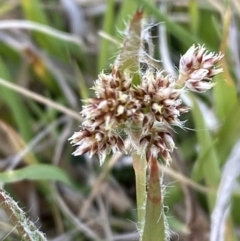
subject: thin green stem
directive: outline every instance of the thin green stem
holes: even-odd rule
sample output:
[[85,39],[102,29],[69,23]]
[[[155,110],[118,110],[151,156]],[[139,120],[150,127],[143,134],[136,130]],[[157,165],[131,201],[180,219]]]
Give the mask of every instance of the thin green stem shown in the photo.
[[142,228],[142,226],[144,222],[145,216],[145,210],[144,206],[146,202],[146,169],[147,163],[146,165],[146,160],[145,156],[136,154],[133,154],[132,156],[134,171],[135,171],[136,189],[137,208],[138,216],[138,220],[140,231]]

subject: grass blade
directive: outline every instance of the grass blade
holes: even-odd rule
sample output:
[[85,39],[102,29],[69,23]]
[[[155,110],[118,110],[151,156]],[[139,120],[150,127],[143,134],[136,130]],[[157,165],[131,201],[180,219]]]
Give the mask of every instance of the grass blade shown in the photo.
[[32,165],[16,170],[12,171],[2,172],[0,174],[0,182],[6,183],[10,183],[19,181],[24,180],[51,180],[60,181],[66,184],[71,186],[72,184],[69,178],[65,172],[58,167],[52,165],[42,164],[38,164],[36,165]]
[[[18,127],[21,134],[25,141],[26,141],[30,140],[32,135],[30,125],[31,127],[29,113],[27,112],[26,105],[24,105],[18,94],[14,92],[11,90],[3,88],[0,88],[0,94],[1,98],[7,105],[10,110],[13,119]],[[11,81],[11,77],[9,72],[2,59],[0,57],[0,78],[5,78]]]
[[[204,117],[196,100],[196,99],[192,98],[193,104],[193,106],[192,111],[195,124],[197,131],[197,136],[198,142],[200,146],[200,154],[198,155],[202,156],[205,155],[205,158],[200,158],[199,161],[201,160],[202,163],[196,163],[196,165],[199,165],[203,167],[202,173],[201,174],[205,181],[208,186],[217,189],[219,183],[220,177],[220,170],[217,153],[213,145],[212,146],[213,141],[207,126],[206,125],[204,119]],[[210,210],[214,208],[216,197],[215,193],[209,193],[208,196],[208,202]],[[194,177],[194,173],[193,171],[193,175]]]

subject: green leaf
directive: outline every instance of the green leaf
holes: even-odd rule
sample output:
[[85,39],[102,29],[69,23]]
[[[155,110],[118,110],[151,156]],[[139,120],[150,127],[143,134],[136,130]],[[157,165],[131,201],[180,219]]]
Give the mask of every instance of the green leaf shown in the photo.
[[170,229],[175,232],[180,233],[189,233],[190,231],[186,224],[182,221],[181,221],[173,216],[175,215],[170,212],[168,212],[168,215],[167,220],[169,224]]
[[36,164],[38,165],[33,165],[29,166],[19,169],[11,171],[3,172],[0,173],[0,182],[6,183],[10,183],[19,181],[27,179],[28,180],[53,180],[60,181],[68,185],[72,185],[71,181],[65,172],[58,167],[50,165],[44,164]]
[[139,71],[140,65],[140,58],[139,54],[142,47],[141,40],[142,22],[143,12],[141,11],[137,11],[133,17],[130,23],[130,24],[125,40],[124,38],[123,47],[120,53],[115,61],[115,65],[119,68],[120,72],[128,71],[135,73]]
[[234,193],[232,200],[231,215],[235,223],[239,226],[240,224],[240,214],[239,216],[240,210],[240,204],[239,206],[240,200],[240,192],[238,191]]
[[214,102],[216,111],[218,116],[221,120],[225,120],[229,113],[229,111],[237,101],[237,91],[234,83],[233,80],[229,79],[230,78],[224,80],[224,75],[226,75],[226,73],[216,76],[217,80],[218,80],[216,86],[215,86],[213,91],[214,95]]
[[166,186],[164,192],[168,194],[164,197],[164,202],[167,206],[167,207],[171,208],[172,207],[178,203],[183,199],[183,193],[181,185],[177,182],[173,184],[175,185]]
[[199,182],[203,178],[204,174],[203,175],[204,171],[204,164],[207,157],[208,159],[208,156],[212,150],[212,148],[214,148],[215,143],[216,145],[217,140],[214,140],[208,148],[209,149],[206,149],[204,153],[201,153],[198,157],[196,161],[192,172],[192,176],[194,180]]
[[[108,11],[106,13],[104,17],[103,31],[109,34],[113,34],[114,18],[114,2],[113,0],[109,0],[107,6]],[[110,43],[109,42],[107,39],[102,38],[101,40],[101,44],[99,57],[98,64],[98,70],[99,72],[103,70],[102,69],[106,68],[106,65],[110,57],[109,52]]]
[[192,32],[196,34],[199,26],[199,16],[200,18],[198,4],[197,0],[190,0],[189,3],[189,12],[191,20],[190,21]]
[[[217,32],[217,27],[220,28],[219,19],[215,20],[215,16],[212,11],[207,10],[202,8],[200,11],[200,18],[198,31],[199,35],[201,35],[202,44],[205,44],[209,49],[216,50],[219,46],[219,38]],[[219,23],[218,24],[218,26],[216,26],[215,22]]]
[[[200,146],[200,151],[199,156],[202,157],[204,156],[206,158],[199,158],[197,163],[195,165],[202,167],[202,170],[198,170],[196,171],[196,166],[195,168],[195,172],[200,172],[201,173],[197,173],[202,176],[206,182],[207,186],[217,189],[217,188],[219,184],[221,174],[219,165],[218,158],[216,151],[214,147],[212,138],[204,119],[203,113],[202,113],[196,100],[193,96],[192,98],[193,106],[192,111],[195,124],[197,132],[196,131],[197,135],[198,142]],[[207,199],[208,197],[208,203],[211,211],[214,207],[216,198],[216,194],[214,193],[209,193]]]
[[81,70],[76,63],[74,63],[74,67],[77,79],[78,86],[80,97],[81,95],[81,99],[88,99],[90,96],[89,88],[88,87],[86,81],[85,81],[82,73]]
[[240,101],[238,101],[232,108],[228,108],[228,114],[226,118],[217,135],[217,140],[216,148],[219,158],[219,162],[220,164],[224,163],[228,156],[231,150],[231,149],[239,138],[240,136]]
[[[41,5],[39,0],[30,0],[32,1],[26,0],[21,0],[21,5],[26,19],[30,20],[34,22],[40,23],[47,26],[51,26],[52,22],[48,19],[47,15],[43,9]],[[45,50],[54,55],[54,57],[59,56],[62,60],[66,59],[64,57],[67,51],[62,51],[66,49],[66,44],[61,41],[57,41],[51,37],[50,37],[46,34],[36,32],[33,34],[36,40],[44,49]]]
[[32,1],[25,0],[21,0],[22,6],[25,13],[28,19],[44,24],[48,25],[48,21],[46,16],[41,6],[39,1],[37,0],[30,0]]
[[[26,142],[30,140],[32,135],[30,126],[30,119],[31,119],[27,110],[26,105],[24,105],[18,94],[11,90],[1,87],[0,90],[0,97],[7,105],[12,115],[13,120],[15,121],[23,138]],[[4,79],[6,79],[12,82],[11,79],[12,79],[8,70],[5,64],[1,58],[0,59],[0,77]]]
[[[216,75],[217,84],[214,89],[213,91],[214,95],[214,98],[215,108],[219,117],[223,122],[228,115],[229,111],[237,101],[237,90],[234,79],[233,79],[231,73],[230,75],[229,69],[230,65],[227,62],[227,60],[225,56],[221,61],[221,66],[223,69],[223,73],[222,73],[217,76]],[[221,47],[220,49],[222,53],[226,54],[228,49],[229,34],[231,21],[231,11],[229,7],[230,6],[228,6],[225,11],[223,18],[223,30],[221,43]]]

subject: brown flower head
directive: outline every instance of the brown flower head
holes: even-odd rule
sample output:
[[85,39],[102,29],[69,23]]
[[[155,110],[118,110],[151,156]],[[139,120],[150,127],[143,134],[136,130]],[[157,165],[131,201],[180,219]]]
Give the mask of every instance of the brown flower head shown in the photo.
[[182,124],[179,118],[181,114],[186,112],[190,109],[183,105],[180,96],[184,89],[176,89],[176,85],[175,78],[171,76],[167,75],[164,76],[163,71],[159,71],[155,72],[151,69],[143,75],[141,84],[134,89],[133,92],[133,96],[141,102],[141,106],[142,112],[148,114],[144,120],[143,125],[150,122],[152,123],[155,121],[166,124],[175,125],[181,126]]
[[102,164],[106,156],[112,150],[113,152],[118,151],[126,152],[123,141],[119,133],[121,132],[120,127],[125,124],[130,117],[136,110],[136,104],[135,102],[128,93],[131,85],[131,81],[130,76],[126,75],[122,76],[114,67],[111,74],[107,74],[101,73],[93,88],[96,94],[96,98],[94,98],[87,100],[87,105],[85,105],[80,113],[84,120],[80,131],[75,133],[70,139],[72,144],[79,146],[73,154],[75,155],[81,155],[87,152],[92,156],[93,154],[98,153]]
[[204,46],[197,45],[197,48],[194,44],[180,59],[179,70],[180,74],[177,83],[182,86],[184,85],[190,90],[198,92],[204,92],[207,90],[212,88],[215,84],[210,80],[217,74],[223,71],[223,69],[216,66],[223,56],[221,53],[217,54],[213,52],[208,52]]
[[74,155],[81,155],[88,152],[91,156],[98,153],[101,165],[107,154],[112,152],[120,151],[124,153],[128,151],[124,145],[123,134],[131,140],[131,145],[130,150],[134,152],[140,153],[144,152],[148,161],[152,157],[159,157],[167,163],[171,160],[171,153],[175,146],[174,142],[168,130],[174,125],[182,127],[183,123],[179,119],[182,114],[189,111],[189,108],[182,103],[181,95],[186,89],[201,92],[210,88],[214,85],[211,81],[211,78],[223,70],[214,66],[222,59],[222,55],[207,52],[204,46],[192,46],[181,58],[179,71],[181,72],[177,79],[169,75],[165,75],[163,71],[158,71],[151,68],[139,73],[140,83],[133,85],[134,73],[123,71],[119,71],[117,67],[113,65],[111,74],[101,73],[98,77],[93,88],[97,97],[89,99],[83,107],[81,114],[84,120],[81,127],[80,131],[74,133],[70,140],[73,145],[77,146]]
[[142,137],[140,141],[141,148],[145,147],[144,148],[146,154],[146,158],[148,161],[151,157],[151,156],[155,157],[159,157],[165,161],[167,163],[171,162],[171,157],[170,153],[174,150],[175,146],[175,144],[170,133],[166,129],[161,126],[155,125],[146,135],[142,136]]
[[91,127],[95,129],[97,126],[101,125],[101,128],[107,131],[115,128],[121,124],[121,123],[125,123],[131,113],[129,113],[129,109],[134,110],[136,104],[128,93],[131,85],[131,80],[130,76],[126,75],[122,77],[118,71],[113,68],[112,74],[107,74],[101,73],[93,88],[95,91],[97,97],[92,99],[88,100],[88,105],[84,106],[81,114],[84,119],[83,125]]
[[104,131],[99,129],[95,130],[90,130],[86,127],[83,127],[79,132],[75,132],[71,138],[69,138],[69,139],[74,146],[78,146],[76,150],[72,153],[76,156],[89,152],[90,157],[97,153],[99,155],[100,163],[101,164],[103,164],[107,154],[111,152],[111,149],[115,154],[115,152],[120,151],[124,153],[126,153],[123,140],[122,139],[117,132],[113,131]]

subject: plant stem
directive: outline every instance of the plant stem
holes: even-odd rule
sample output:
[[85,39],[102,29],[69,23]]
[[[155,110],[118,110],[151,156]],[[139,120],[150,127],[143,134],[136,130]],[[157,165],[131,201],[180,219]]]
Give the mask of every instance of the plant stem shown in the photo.
[[138,221],[140,230],[142,230],[143,225],[145,217],[145,210],[144,206],[146,202],[146,169],[147,163],[146,165],[146,160],[145,156],[141,155],[139,155],[135,153],[135,154],[132,155],[133,167],[135,172],[136,188],[137,209],[138,215]]
[[163,200],[161,186],[160,176],[160,172],[157,159],[156,157],[151,157],[149,161],[150,169],[149,181],[148,186],[148,190],[146,202],[146,207],[145,224],[143,230],[142,237],[141,241],[148,241],[152,240],[157,241],[164,241],[169,240],[167,234],[168,225],[165,220]]
[[5,211],[13,225],[15,226],[19,233],[21,237],[21,240],[28,241],[37,241],[35,240],[42,241],[47,241],[43,233],[42,233],[35,227],[34,223],[27,218],[24,212],[12,198],[2,189],[0,189],[0,203],[2,207]]

